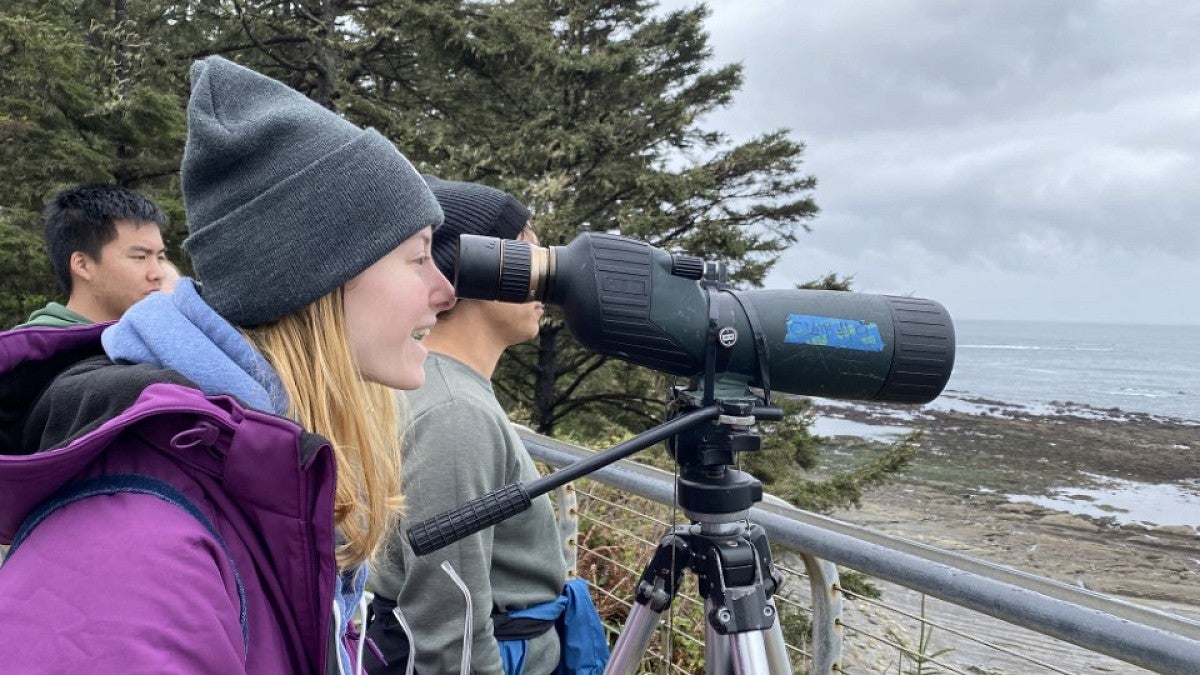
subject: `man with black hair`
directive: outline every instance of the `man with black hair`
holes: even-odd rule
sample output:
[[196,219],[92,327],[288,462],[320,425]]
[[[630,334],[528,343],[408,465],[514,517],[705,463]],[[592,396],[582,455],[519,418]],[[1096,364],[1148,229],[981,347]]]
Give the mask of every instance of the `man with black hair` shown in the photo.
[[[464,629],[472,636],[471,672],[492,675],[546,675],[560,669],[578,675],[601,672],[608,655],[604,632],[583,580],[568,580],[561,539],[548,495],[535,498],[528,510],[424,557],[415,556],[401,529],[512,483],[537,479],[535,464],[496,398],[490,380],[505,349],[536,337],[543,310],[540,302],[521,304],[460,299],[451,310],[441,313],[422,343],[428,350],[425,385],[406,394],[410,418],[403,469],[406,504],[405,522],[393,534],[388,558],[376,564],[374,617],[367,633],[380,650],[364,660],[371,675],[403,674],[410,646],[392,612],[398,605],[414,633],[416,670],[423,675],[459,672]],[[454,278],[458,240],[465,233],[538,243],[527,208],[507,193],[488,186],[424,177],[443,210],[445,223],[434,233],[431,254],[438,269],[450,279]],[[470,626],[463,626],[455,586],[439,565],[447,559],[471,590],[474,612]]]
[[87,185],[60,192],[50,201],[44,212],[44,236],[52,270],[68,299],[65,305],[53,301],[32,313],[28,320],[18,327],[62,327],[117,320],[132,305],[150,293],[162,289],[166,259],[161,230],[167,223],[167,217],[158,205],[137,192],[124,187],[105,185]]

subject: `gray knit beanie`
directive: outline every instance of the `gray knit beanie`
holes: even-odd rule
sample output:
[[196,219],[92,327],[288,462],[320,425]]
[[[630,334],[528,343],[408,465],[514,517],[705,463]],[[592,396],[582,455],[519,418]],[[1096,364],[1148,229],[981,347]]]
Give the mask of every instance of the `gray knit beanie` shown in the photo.
[[439,203],[445,215],[444,224],[435,231],[432,244],[432,255],[439,270],[450,280],[454,280],[459,238],[462,233],[489,236],[505,239],[515,239],[527,226],[530,216],[528,208],[506,192],[488,186],[471,183],[445,180],[425,174],[425,180]]
[[191,70],[192,93],[188,106],[188,134],[181,172],[189,235],[182,245],[189,254],[206,302],[234,325],[252,326],[270,323],[304,307],[346,283],[424,227],[440,225],[442,211],[418,173],[392,143],[372,129],[363,130],[282,83],[215,55],[194,63]]

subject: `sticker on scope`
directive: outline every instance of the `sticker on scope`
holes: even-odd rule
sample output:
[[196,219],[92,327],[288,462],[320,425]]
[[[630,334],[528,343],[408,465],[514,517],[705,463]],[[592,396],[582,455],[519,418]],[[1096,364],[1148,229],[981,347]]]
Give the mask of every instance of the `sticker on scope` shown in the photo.
[[877,324],[866,321],[809,315],[789,314],[786,320],[787,331],[783,340],[788,343],[800,344],[866,351],[883,351],[884,344]]

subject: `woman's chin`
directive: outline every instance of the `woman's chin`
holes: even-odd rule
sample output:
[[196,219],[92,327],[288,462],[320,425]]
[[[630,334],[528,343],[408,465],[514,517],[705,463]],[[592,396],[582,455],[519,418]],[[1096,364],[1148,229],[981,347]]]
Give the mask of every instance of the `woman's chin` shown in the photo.
[[380,382],[384,385],[397,390],[414,390],[420,388],[424,383],[425,378],[423,368],[419,368],[414,372],[397,373],[395,377],[388,378],[389,382]]
[[389,359],[383,367],[375,369],[371,372],[364,370],[363,375],[365,379],[397,390],[411,390],[416,389],[423,385],[425,378],[424,363],[428,353],[426,347],[416,340],[411,340],[411,344],[407,344],[397,358]]

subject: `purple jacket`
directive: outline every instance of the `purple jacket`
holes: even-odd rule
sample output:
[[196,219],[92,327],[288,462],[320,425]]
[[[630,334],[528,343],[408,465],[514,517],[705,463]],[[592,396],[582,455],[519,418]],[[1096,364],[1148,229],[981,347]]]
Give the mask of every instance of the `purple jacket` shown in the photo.
[[243,407],[229,396],[205,396],[177,373],[142,365],[114,365],[104,356],[98,339],[105,325],[0,332],[0,544],[8,544],[31,511],[64,485],[106,474],[137,474],[161,480],[183,494],[221,535],[215,538],[196,516],[153,495],[123,493],[87,498],[56,511],[39,524],[0,569],[0,663],[5,672],[317,674],[337,669],[333,638],[335,461],[329,444],[290,421]]

